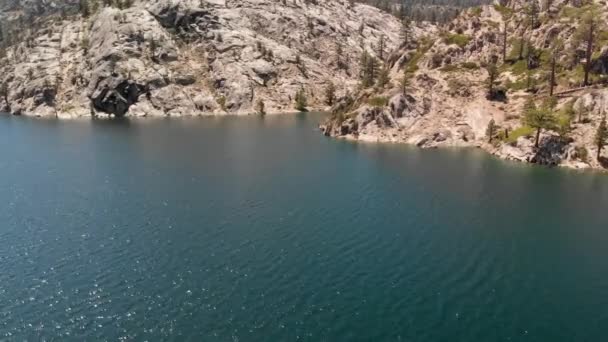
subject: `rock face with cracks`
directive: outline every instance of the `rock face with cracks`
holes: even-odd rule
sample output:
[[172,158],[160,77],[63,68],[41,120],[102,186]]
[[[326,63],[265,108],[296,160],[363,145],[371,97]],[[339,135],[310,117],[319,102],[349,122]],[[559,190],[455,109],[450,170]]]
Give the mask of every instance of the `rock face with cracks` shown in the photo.
[[[398,41],[399,23],[397,19],[373,7],[337,0],[300,1],[248,0],[153,0],[135,2],[128,8],[102,7],[85,19],[78,14],[47,16],[45,22],[5,49],[0,80],[8,86],[7,103],[2,103],[3,110],[14,114],[67,117],[88,116],[163,116],[254,113],[258,102],[264,102],[267,113],[294,111],[294,96],[301,88],[305,92],[310,109],[325,109],[323,89],[330,81],[336,85],[338,95],[355,91],[359,74],[358,59],[364,49],[373,51],[383,35],[387,50],[394,49]],[[15,21],[21,20],[18,12],[6,12],[5,19]]]

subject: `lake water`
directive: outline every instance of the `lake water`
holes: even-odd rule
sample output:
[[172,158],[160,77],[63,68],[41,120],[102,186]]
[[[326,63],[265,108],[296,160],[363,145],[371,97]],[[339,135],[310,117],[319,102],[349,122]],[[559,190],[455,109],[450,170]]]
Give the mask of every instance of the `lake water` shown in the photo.
[[0,117],[0,340],[264,341],[608,341],[608,176],[507,163],[475,150],[420,150],[409,146],[361,144],[324,138],[315,128],[321,115],[298,116],[118,121],[63,121]]

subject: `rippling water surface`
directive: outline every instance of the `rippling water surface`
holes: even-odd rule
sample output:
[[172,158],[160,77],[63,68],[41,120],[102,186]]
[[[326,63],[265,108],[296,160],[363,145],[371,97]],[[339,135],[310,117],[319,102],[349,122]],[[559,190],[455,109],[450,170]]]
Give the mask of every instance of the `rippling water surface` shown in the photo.
[[0,127],[0,340],[36,340],[297,341],[608,341],[608,176],[526,166],[498,161],[476,150],[421,150],[405,146],[357,144],[323,138],[314,128],[320,115],[300,116],[120,121],[51,121],[1,117]]

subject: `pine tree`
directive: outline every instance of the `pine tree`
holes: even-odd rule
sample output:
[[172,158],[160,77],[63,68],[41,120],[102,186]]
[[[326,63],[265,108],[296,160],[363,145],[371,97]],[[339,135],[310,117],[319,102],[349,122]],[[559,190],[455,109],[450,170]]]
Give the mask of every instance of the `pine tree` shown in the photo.
[[0,98],[1,96],[4,101],[7,109],[10,113],[10,104],[8,100],[9,90],[8,91],[8,86],[6,83],[2,83],[1,85],[0,83]]
[[405,96],[409,87],[410,83],[410,76],[407,72],[407,68],[406,70],[405,68],[402,76],[400,80],[400,84],[402,92],[402,96],[403,94]]
[[373,86],[376,81],[377,76],[378,62],[376,58],[370,55],[366,52],[364,52],[361,59],[362,65],[362,87],[367,88]]
[[519,42],[519,47],[518,60],[523,60],[524,56],[524,53],[527,48],[527,42],[525,38],[525,30],[522,30],[522,32],[518,44]]
[[383,67],[378,74],[377,85],[377,87],[381,89],[385,87],[388,84],[389,80],[389,72],[388,68],[384,67]]
[[259,99],[256,104],[256,110],[258,115],[262,116],[266,115],[265,106],[265,104],[263,100],[261,99]]
[[495,95],[495,90],[494,92],[496,80],[498,76],[498,69],[495,62],[493,61],[489,63],[488,63],[486,67],[486,69],[488,73],[488,97],[489,99],[493,99]]
[[362,82],[365,78],[366,71],[367,67],[367,62],[370,57],[367,51],[365,50],[364,50],[361,55],[359,60],[360,70],[359,76]]
[[488,142],[491,143],[492,143],[495,132],[496,127],[494,119],[491,119],[488,124],[486,131],[486,137],[488,138]]
[[543,129],[553,129],[555,125],[556,121],[551,104],[547,101],[541,108],[537,108],[532,98],[529,98],[524,106],[523,120],[526,125],[532,128],[536,129],[535,146],[537,149],[539,146],[540,136]]
[[298,68],[302,74],[303,76],[307,78],[307,71],[306,66],[301,57],[300,54],[296,54],[296,58],[295,63]]
[[303,88],[302,88],[296,93],[295,98],[295,108],[299,111],[304,113],[307,109],[307,98],[305,92]]
[[571,121],[572,123],[572,114],[568,110],[569,105],[565,105],[567,106],[562,110],[557,118],[556,123],[556,130],[560,136],[560,137],[564,142],[572,130]]
[[589,74],[591,70],[593,53],[595,48],[595,45],[600,27],[600,20],[602,20],[597,10],[591,7],[584,16],[574,36],[574,41],[579,44],[583,44],[585,47],[585,54],[584,77],[583,86],[589,86]]
[[378,44],[377,49],[378,51],[376,52],[378,57],[381,61],[384,61],[386,45],[385,39],[386,41],[386,39],[384,35],[381,35]]
[[400,38],[402,46],[406,46],[409,42],[412,28],[411,27],[411,20],[408,18],[404,18],[401,22]]
[[405,4],[402,0],[398,7],[397,16],[402,21],[407,18],[407,14]]
[[335,98],[335,92],[336,90],[334,85],[333,82],[329,81],[325,89],[325,102],[328,106],[332,106],[334,104]]
[[91,13],[90,5],[89,4],[88,0],[80,0],[79,3],[79,8],[81,15],[85,18],[89,17]]
[[539,8],[538,1],[536,0],[531,0],[533,1],[529,1],[529,4],[527,10],[528,20],[528,24],[532,29],[536,29],[540,25],[539,18],[539,14],[540,10]]
[[597,149],[597,160],[600,160],[601,154],[603,147],[607,144],[608,138],[608,129],[606,120],[606,116],[603,116],[601,121],[596,132],[595,138],[595,142]]
[[526,90],[529,92],[534,93],[536,90],[536,81],[532,71],[529,69],[527,70],[526,71]]
[[578,120],[576,120],[580,123],[582,123],[585,121],[585,117],[587,114],[588,109],[582,101],[579,101],[575,108],[574,109],[575,111],[578,115]]
[[550,74],[549,81],[549,96],[554,96],[554,91],[556,84],[556,71],[558,60],[563,50],[563,44],[560,42],[555,42],[551,48]]
[[347,70],[348,68],[348,64],[344,61],[343,56],[344,53],[342,45],[339,41],[337,41],[335,47],[336,60],[336,64],[337,68],[343,70]]
[[502,51],[503,63],[506,63],[507,55],[507,49],[508,33],[507,28],[508,30],[508,23],[505,21],[504,23],[502,35]]

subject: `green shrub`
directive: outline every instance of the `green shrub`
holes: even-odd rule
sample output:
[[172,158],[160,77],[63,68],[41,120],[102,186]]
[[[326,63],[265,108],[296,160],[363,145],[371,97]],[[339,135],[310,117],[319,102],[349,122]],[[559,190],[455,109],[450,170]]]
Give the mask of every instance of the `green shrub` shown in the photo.
[[471,14],[476,17],[477,17],[481,16],[482,12],[482,8],[478,6],[477,7],[473,7],[471,10]]
[[432,42],[426,41],[428,40],[423,40],[414,54],[407,63],[406,66],[406,73],[415,73],[418,69],[418,63],[421,59],[428,51],[432,46]]
[[387,97],[377,96],[378,97],[374,97],[368,100],[368,104],[375,107],[382,107],[387,106],[388,102],[388,98]]
[[444,37],[444,43],[450,45],[454,44],[462,48],[463,48],[469,43],[471,39],[469,36],[462,34],[449,34]]
[[497,22],[490,20],[488,20],[487,23],[491,28],[495,30],[499,30],[500,28],[500,24]]
[[454,72],[459,70],[459,67],[455,65],[451,64],[447,64],[440,68],[440,71],[445,72]]
[[452,77],[448,79],[448,94],[453,97],[459,96],[462,97],[467,97],[471,95],[471,90],[470,92],[471,85],[469,82],[464,80],[460,77]]
[[515,81],[508,81],[506,84],[506,88],[509,90],[514,91],[518,91],[527,89],[527,82],[525,78],[523,79],[518,79]]
[[475,70],[479,69],[479,65],[477,63],[473,62],[462,62],[460,66],[465,69],[474,70]]
[[526,55],[527,57],[528,51],[528,44],[526,44],[526,41],[518,38],[514,38],[509,40],[510,49],[507,56],[507,59],[514,61],[519,59],[520,55],[519,53],[521,49],[521,45],[523,41],[523,45],[524,44],[522,52],[522,56],[524,59]]
[[503,17],[504,19],[509,18],[513,15],[513,11],[511,8],[497,4],[495,4],[494,7],[495,10],[500,13]]
[[216,102],[219,104],[220,108],[224,111],[226,111],[226,100],[225,96],[220,96],[217,100]]
[[577,20],[581,19],[584,14],[588,9],[588,6],[584,6],[579,8],[568,5],[563,7],[560,13],[560,18],[564,18],[572,20]]
[[527,61],[523,60],[520,60],[515,63],[511,65],[507,65],[507,71],[511,71],[516,76],[525,74],[528,70],[528,68]]
[[505,142],[510,144],[516,142],[518,138],[522,137],[530,137],[534,135],[535,130],[532,128],[528,126],[523,126],[516,129],[509,133],[509,137],[505,139]]
[[579,160],[586,162],[588,161],[588,156],[589,154],[587,148],[583,146],[576,146],[575,149],[577,155]]

